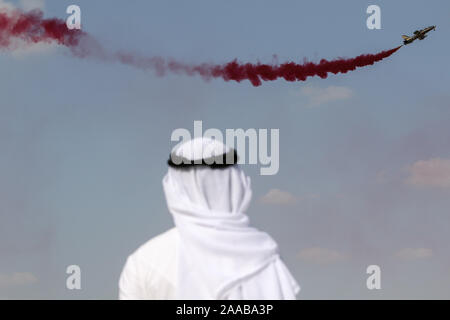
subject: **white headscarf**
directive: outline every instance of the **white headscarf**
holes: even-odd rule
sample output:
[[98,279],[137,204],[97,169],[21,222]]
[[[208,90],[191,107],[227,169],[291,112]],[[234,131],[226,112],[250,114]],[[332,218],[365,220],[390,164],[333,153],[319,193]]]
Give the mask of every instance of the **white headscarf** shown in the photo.
[[[266,233],[249,226],[249,218],[245,213],[250,203],[252,194],[249,179],[237,165],[221,169],[213,169],[206,166],[196,166],[187,170],[170,167],[162,182],[168,206],[180,235],[180,247],[178,251],[177,299],[228,299],[232,298],[253,299],[294,299],[300,288],[280,258],[276,242]],[[220,149],[225,153],[230,150],[222,144],[212,139],[193,139],[173,151],[186,157],[186,153],[207,145],[200,154],[205,158],[209,157],[204,153]]]

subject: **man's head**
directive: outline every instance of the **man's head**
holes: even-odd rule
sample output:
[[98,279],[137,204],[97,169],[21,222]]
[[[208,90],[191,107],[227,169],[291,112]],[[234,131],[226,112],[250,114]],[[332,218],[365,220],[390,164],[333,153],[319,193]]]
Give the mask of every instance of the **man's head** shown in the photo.
[[194,166],[207,166],[211,168],[225,168],[237,164],[238,158],[236,151],[215,139],[200,137],[177,145],[173,149],[169,157],[168,163],[171,167],[183,169],[188,169]]
[[169,207],[182,204],[196,207],[201,210],[224,212],[242,212],[246,210],[251,198],[250,180],[237,164],[237,155],[235,150],[214,139],[206,138],[197,138],[178,145],[172,151],[168,162],[169,166],[168,172],[163,181]]

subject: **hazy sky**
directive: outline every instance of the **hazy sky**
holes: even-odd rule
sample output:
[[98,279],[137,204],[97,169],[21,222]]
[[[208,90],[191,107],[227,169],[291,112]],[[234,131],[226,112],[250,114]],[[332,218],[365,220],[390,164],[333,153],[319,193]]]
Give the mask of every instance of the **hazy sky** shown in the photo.
[[[299,299],[330,298],[450,298],[450,72],[449,63],[450,3],[446,1],[264,1],[260,0],[130,1],[25,0],[8,2],[26,8],[41,7],[47,17],[66,18],[66,6],[77,3],[81,8],[83,29],[97,38],[105,47],[173,58],[190,63],[241,61],[270,62],[275,53],[279,61],[347,57],[389,49],[401,44],[401,35],[432,24],[438,27],[426,40],[407,45],[385,61],[350,73],[294,83],[278,80],[255,88],[248,82],[237,83],[175,75],[161,77],[125,66],[73,58],[65,48],[39,46],[14,52],[0,52],[0,298],[116,299],[117,282],[126,257],[142,243],[173,226],[160,183],[167,169],[166,162],[171,147],[170,135],[175,128],[193,129],[194,120],[202,120],[204,129],[280,128],[280,170],[276,176],[259,176],[259,166],[243,166],[252,179],[254,198],[248,213],[254,226],[270,233],[278,242],[284,259],[302,288]],[[67,265],[78,264],[82,271],[82,291],[68,291],[65,286]],[[382,290],[366,289],[366,267],[372,264],[381,266]],[[380,5],[382,30],[366,29],[367,5]]]

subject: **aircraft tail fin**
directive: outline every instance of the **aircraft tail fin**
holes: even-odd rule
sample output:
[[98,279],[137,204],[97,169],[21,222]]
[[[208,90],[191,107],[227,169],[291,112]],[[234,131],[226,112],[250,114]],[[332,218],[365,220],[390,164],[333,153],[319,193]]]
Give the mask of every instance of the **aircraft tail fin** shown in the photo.
[[402,37],[405,41],[406,40],[410,39],[410,37],[406,35],[402,35]]

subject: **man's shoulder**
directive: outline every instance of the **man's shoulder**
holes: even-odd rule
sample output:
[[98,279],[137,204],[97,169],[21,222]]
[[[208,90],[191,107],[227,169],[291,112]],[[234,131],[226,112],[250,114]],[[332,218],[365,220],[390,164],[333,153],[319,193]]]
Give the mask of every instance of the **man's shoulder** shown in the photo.
[[132,298],[137,299],[151,299],[172,297],[176,278],[176,260],[178,240],[178,229],[172,228],[152,238],[143,244],[129,256],[121,275],[119,285],[122,299]]
[[177,243],[178,231],[176,227],[174,227],[152,238],[143,244],[130,255],[136,260],[144,259],[146,262],[151,257],[151,262],[155,259],[162,259],[167,258],[170,253],[175,251]]

